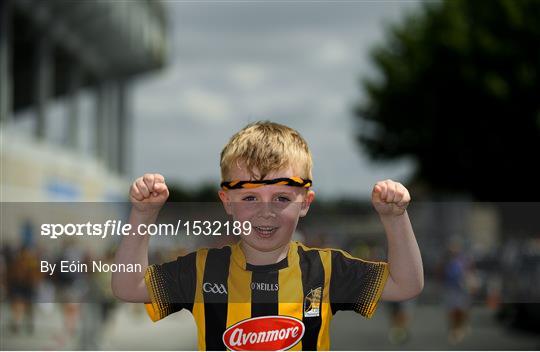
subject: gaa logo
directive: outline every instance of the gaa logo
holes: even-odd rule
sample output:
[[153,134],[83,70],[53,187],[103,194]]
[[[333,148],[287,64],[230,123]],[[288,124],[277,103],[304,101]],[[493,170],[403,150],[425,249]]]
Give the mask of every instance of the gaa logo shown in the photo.
[[203,285],[203,291],[207,293],[222,294],[227,294],[227,291],[224,285],[224,284],[211,283],[205,282]]
[[223,335],[223,341],[226,347],[230,350],[236,351],[269,350],[285,350],[290,348],[297,344],[304,335],[305,329],[303,322],[295,318],[286,316],[264,316],[262,317],[250,318],[237,323],[226,330]]

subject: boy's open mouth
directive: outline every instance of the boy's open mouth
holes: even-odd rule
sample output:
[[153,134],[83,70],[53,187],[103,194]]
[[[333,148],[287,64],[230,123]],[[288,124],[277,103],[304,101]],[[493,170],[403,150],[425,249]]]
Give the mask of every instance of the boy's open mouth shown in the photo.
[[272,226],[254,226],[253,229],[255,229],[257,235],[261,237],[269,237],[275,233],[277,231],[278,227]]

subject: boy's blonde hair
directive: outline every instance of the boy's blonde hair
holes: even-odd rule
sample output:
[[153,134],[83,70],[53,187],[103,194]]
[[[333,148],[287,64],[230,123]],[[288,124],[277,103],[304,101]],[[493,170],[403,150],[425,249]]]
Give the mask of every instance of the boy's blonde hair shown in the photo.
[[284,125],[268,121],[258,121],[248,125],[231,137],[221,153],[220,164],[222,181],[229,181],[231,167],[244,165],[253,179],[257,177],[254,173],[255,168],[259,171],[261,180],[271,172],[279,171],[291,167],[300,174],[294,176],[312,180],[312,156],[307,143],[297,131]]

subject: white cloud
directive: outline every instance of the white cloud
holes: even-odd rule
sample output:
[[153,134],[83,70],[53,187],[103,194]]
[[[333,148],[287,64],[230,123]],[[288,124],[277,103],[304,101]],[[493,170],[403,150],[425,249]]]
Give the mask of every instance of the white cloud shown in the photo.
[[243,89],[247,90],[251,90],[256,88],[262,84],[265,80],[267,76],[265,69],[261,65],[251,64],[239,64],[237,65],[233,65],[229,72],[229,76],[232,81],[238,86]]
[[330,39],[323,43],[323,44],[317,52],[316,59],[320,64],[328,66],[335,66],[342,65],[346,63],[350,60],[354,59],[354,57],[347,45],[342,41],[334,39]]
[[208,122],[226,122],[232,115],[232,108],[229,100],[224,96],[199,88],[192,88],[181,93],[180,100],[183,110],[187,112],[189,115]]

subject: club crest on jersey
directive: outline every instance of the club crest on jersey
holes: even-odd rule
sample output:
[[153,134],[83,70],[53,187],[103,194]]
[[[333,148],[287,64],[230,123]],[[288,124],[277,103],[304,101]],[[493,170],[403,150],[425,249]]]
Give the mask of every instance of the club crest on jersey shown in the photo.
[[320,315],[320,309],[322,293],[322,287],[317,287],[319,288],[311,289],[308,293],[305,298],[304,303],[304,317],[316,317]]
[[229,350],[236,351],[249,351],[256,350],[260,351],[279,350],[286,350],[297,344],[303,337],[305,330],[303,322],[295,318],[286,316],[263,316],[244,320],[237,323],[228,328],[224,333],[222,338],[225,345]]

